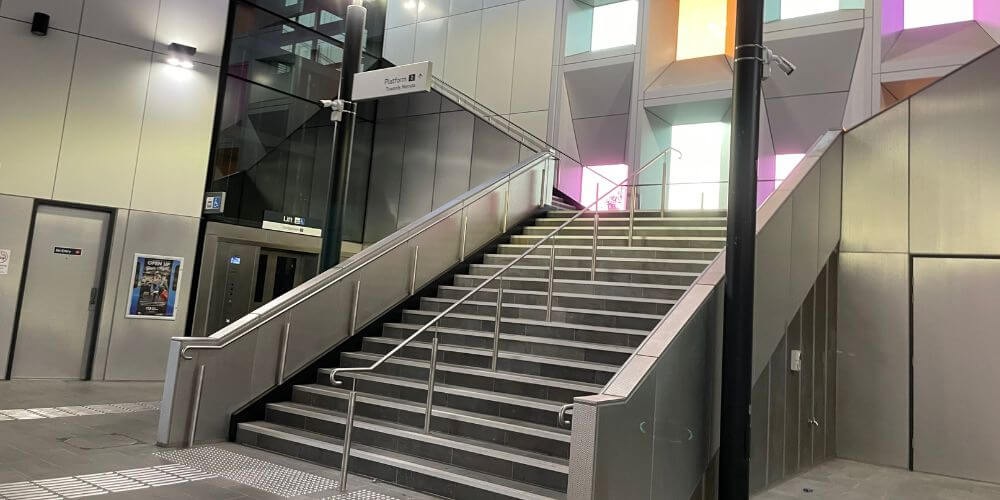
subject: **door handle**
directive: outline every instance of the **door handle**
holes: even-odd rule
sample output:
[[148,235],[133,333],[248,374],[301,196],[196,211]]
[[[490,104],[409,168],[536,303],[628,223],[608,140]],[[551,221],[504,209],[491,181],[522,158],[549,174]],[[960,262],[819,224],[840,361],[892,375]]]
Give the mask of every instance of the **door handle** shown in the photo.
[[90,309],[93,310],[96,305],[97,299],[97,294],[98,290],[96,286],[91,289],[90,295],[89,304]]

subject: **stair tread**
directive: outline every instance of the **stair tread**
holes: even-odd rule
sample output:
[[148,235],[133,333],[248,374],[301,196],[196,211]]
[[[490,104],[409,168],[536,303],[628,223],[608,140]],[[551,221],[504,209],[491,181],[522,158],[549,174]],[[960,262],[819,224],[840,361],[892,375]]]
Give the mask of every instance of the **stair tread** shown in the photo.
[[[558,411],[565,403],[561,402],[487,390],[439,383],[435,383],[434,388],[435,393],[443,393],[485,400],[548,411]],[[415,389],[426,390],[427,382],[408,378],[371,372],[346,372],[338,375],[344,377],[351,377],[402,386]],[[356,353],[343,353],[349,356]]]
[[[648,283],[617,282],[609,281],[579,280],[555,278],[554,283],[590,284],[604,286],[627,286],[645,288],[652,288],[682,290],[686,290],[690,286],[682,285],[672,285]],[[548,278],[521,277],[515,276],[504,276],[503,279],[512,281],[516,280],[521,281],[531,281],[548,282]],[[454,278],[472,278],[484,280],[490,276],[464,274],[456,274]]]
[[[524,318],[503,318],[503,323],[515,323],[542,326],[548,326],[614,333],[635,334],[646,336],[650,332],[643,330],[602,326],[597,326],[560,322],[528,319]],[[464,313],[453,313],[447,315],[448,318],[472,319],[494,321],[495,317],[491,315],[480,315]],[[413,314],[425,316],[432,318],[438,315],[440,312],[415,309],[404,309],[403,314]]]
[[[710,265],[713,261],[700,259],[666,259],[648,258],[624,257],[598,256],[598,262],[604,261],[617,262],[647,262],[660,263],[683,264],[699,264]],[[591,262],[592,257],[588,256],[564,255],[556,255],[556,260],[575,260]],[[486,255],[489,257],[514,258],[518,257],[517,255],[492,253]],[[544,255],[528,255],[523,258],[540,259],[549,259],[549,257]]]
[[[621,367],[615,365],[548,356],[545,356],[502,350],[497,354],[501,358],[562,365],[571,367],[616,373]],[[469,354],[476,354],[486,356],[492,356],[492,350],[490,349],[441,343],[439,346],[439,350]],[[388,337],[367,337],[364,341],[394,345],[401,343],[404,339]],[[412,341],[408,346],[430,349],[432,343],[416,341]],[[627,348],[629,353],[635,349]]]
[[[676,252],[705,252],[707,251],[720,252],[722,249],[710,247],[671,247],[649,246],[616,246],[598,245],[598,250],[623,250],[653,252],[671,251]],[[523,248],[527,250],[535,244],[513,243],[503,243],[498,246],[502,248]],[[574,249],[584,249],[590,251],[593,249],[593,245],[556,245],[557,248]],[[549,249],[552,245],[542,244],[537,247],[537,249]]]
[[[568,459],[561,458],[523,450],[486,441],[436,432],[425,433],[420,429],[410,426],[356,415],[353,423],[355,427],[378,431],[387,434],[468,451],[477,452],[476,448],[481,448],[487,452],[482,454],[505,460],[515,461],[532,466],[563,473],[568,473]],[[346,423],[346,413],[294,402],[267,403],[270,408],[342,424]]]
[[[645,230],[650,229],[687,230],[717,230],[726,231],[726,226],[677,226],[667,225],[661,226],[645,224],[633,226],[636,229],[641,229]],[[531,225],[523,229],[546,229],[553,232],[557,226]],[[584,226],[574,226],[570,225],[562,229],[585,230],[592,230],[592,224],[590,227]],[[627,229],[627,226],[599,226],[599,230],[617,229],[615,230]],[[600,221],[604,221],[607,219],[601,218]],[[587,220],[593,221],[593,218]],[[646,221],[651,219],[642,219]],[[578,221],[583,219],[577,219]]]
[[[379,449],[357,444],[351,444],[350,456],[403,469],[475,488],[491,491],[500,494],[526,500],[566,499],[564,493],[479,472],[472,470],[386,450]],[[266,435],[328,450],[339,453],[343,452],[342,440],[312,432],[263,421],[238,424],[240,428]]]
[[[553,295],[559,297],[609,300],[627,302],[650,303],[672,305],[677,304],[678,300],[623,296],[562,292],[554,292]],[[544,296],[548,295],[546,291],[527,290],[504,288],[504,294],[531,295]],[[457,285],[440,285],[439,289],[453,289],[467,292],[473,290],[474,287],[461,286]],[[484,287],[480,291],[496,293],[497,288]]]
[[[585,313],[599,315],[658,320],[664,316],[661,314],[657,314],[639,313],[620,311],[594,310],[585,308],[572,308],[557,306],[553,306],[551,310],[555,311],[579,313]],[[503,307],[544,310],[546,309],[546,305],[541,305],[514,303],[503,302]],[[444,298],[440,297],[425,297],[422,299],[432,302],[438,302],[451,304],[459,299]],[[482,301],[466,300],[464,304],[483,306],[493,306],[494,310],[496,303],[493,301]],[[503,291],[506,295],[507,290]]]
[[[642,217],[642,221],[659,220],[670,220],[675,221],[682,220],[702,220],[727,221],[727,217],[707,216],[668,216],[666,217]],[[565,222],[573,217],[547,216],[539,219]],[[628,217],[607,217],[602,215],[600,218],[601,221],[629,221]],[[583,220],[592,221],[594,217],[581,216],[575,220]]]
[[[504,417],[487,415],[443,406],[435,405],[432,410],[433,415],[515,432],[568,443],[570,439],[570,431],[563,429]],[[425,412],[425,408],[423,404],[385,396],[365,393],[358,393],[357,400],[363,402],[421,414]],[[346,399],[350,393],[348,389],[319,384],[301,384],[294,387],[310,393],[343,398]]]
[[[638,240],[686,240],[709,241],[725,241],[726,237],[722,236],[718,237],[710,236],[655,236],[633,235],[633,239]],[[589,238],[592,236],[582,235],[577,236],[569,235],[557,235],[549,237],[556,239],[570,239]],[[614,235],[601,235],[598,239],[613,240],[628,240],[628,235],[619,236]],[[535,238],[546,238],[546,235],[515,234],[514,237]]]
[[[702,274],[698,272],[676,271],[667,271],[634,269],[623,269],[605,268],[597,267],[596,272],[639,275],[676,276],[683,276],[696,277]],[[556,266],[555,271],[565,271],[590,272],[588,268]],[[548,266],[515,265],[510,267],[515,269],[548,270]],[[474,268],[477,267],[494,268],[498,269],[503,268],[507,264],[494,264],[479,263],[470,265]]]
[[[602,385],[583,382],[503,371],[493,371],[488,369],[450,363],[438,362],[436,368],[438,370],[492,378],[501,378],[508,381],[520,382],[573,390],[588,393],[598,393],[603,387]],[[394,363],[412,366],[427,367],[430,361],[410,358],[391,357],[387,359],[385,363]],[[352,357],[363,358],[374,361],[381,358],[381,354],[362,352],[352,352]],[[333,368],[322,368],[319,373],[328,374]],[[443,327],[440,331],[447,331]]]

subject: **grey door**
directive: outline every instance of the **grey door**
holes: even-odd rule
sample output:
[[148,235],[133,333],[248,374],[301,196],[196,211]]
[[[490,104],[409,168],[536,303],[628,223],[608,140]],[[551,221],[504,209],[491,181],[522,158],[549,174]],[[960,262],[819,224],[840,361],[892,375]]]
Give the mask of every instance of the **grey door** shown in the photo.
[[211,293],[207,335],[211,334],[223,328],[247,314],[250,310],[253,279],[257,272],[256,268],[260,250],[259,246],[227,242],[218,242]]
[[997,361],[1000,350],[1000,312],[996,298],[1000,295],[1000,259],[915,258],[913,268],[913,465],[918,471],[1000,483],[1000,398],[996,398],[1000,377],[1000,365]]
[[104,264],[105,248],[111,214],[80,209],[42,205],[37,208],[15,344],[12,378],[39,378],[86,379],[93,332],[96,323],[97,303]]

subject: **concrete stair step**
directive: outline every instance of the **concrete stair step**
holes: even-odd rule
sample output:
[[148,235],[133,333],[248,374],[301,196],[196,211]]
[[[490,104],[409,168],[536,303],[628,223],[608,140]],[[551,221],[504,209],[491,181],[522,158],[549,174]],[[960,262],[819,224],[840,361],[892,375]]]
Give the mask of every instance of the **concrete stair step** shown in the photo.
[[[630,246],[628,236],[607,236],[601,235],[598,239],[598,246],[630,247],[650,247],[667,248],[680,247],[684,248],[719,249],[725,247],[726,237],[693,237],[671,236],[633,236]],[[593,237],[583,236],[553,236],[547,242],[553,241],[557,245],[586,245],[592,248],[593,244]],[[513,235],[510,243],[532,245],[546,237],[538,235]]]
[[[615,270],[638,270],[672,272],[687,272],[700,273],[711,264],[711,260],[681,259],[652,259],[616,257],[598,257],[597,262],[598,269]],[[592,256],[556,255],[556,266],[560,268],[583,268],[589,270],[592,265]],[[531,267],[547,267],[549,263],[549,255],[535,254],[524,256],[518,264]],[[491,265],[506,265],[519,257],[519,255],[509,254],[487,254],[484,258],[484,264]]]
[[[553,305],[551,316],[552,321],[598,326],[616,327],[650,331],[662,320],[662,314],[650,314],[627,311],[610,311],[585,308],[573,308]],[[545,321],[547,305],[521,304],[504,299],[502,318],[521,318]],[[456,307],[453,311],[460,314],[496,315],[496,301],[479,301],[469,300]],[[440,312],[455,303],[455,299],[426,297],[421,299],[421,309]]]
[[[352,445],[349,462],[351,472],[450,499],[503,497],[530,500],[564,499],[566,494],[549,489],[410,455],[366,446],[362,444]],[[243,444],[256,447],[333,467],[339,467],[343,449],[342,440],[321,434],[272,423],[259,421],[239,424],[237,428],[237,441]]]
[[[602,385],[503,371],[494,371],[490,369],[448,363],[439,361],[436,368],[435,377],[436,382],[452,385],[526,396],[544,400],[568,402],[577,396],[596,394],[602,389]],[[404,357],[393,357],[388,359],[374,372],[426,382],[429,371],[429,360]],[[350,355],[352,365],[369,366],[382,357],[379,353],[355,352]],[[328,376],[332,369],[320,369],[317,381],[324,384],[329,384]],[[448,335],[447,331],[442,331],[440,335]]]
[[[571,293],[610,296],[629,297],[638,297],[667,300],[677,300],[689,286],[681,285],[667,285],[643,283],[624,283],[584,280],[556,279],[553,283],[553,293]],[[548,278],[514,277],[506,277],[502,278],[504,290],[526,290],[548,292]],[[474,275],[460,274],[455,276],[453,286],[474,287],[482,283],[487,277]],[[497,288],[497,279],[486,286]]]
[[[355,416],[352,428],[352,443],[400,453],[473,470],[479,472],[557,490],[565,490],[568,471],[568,460],[475,439],[441,433],[433,431],[426,433],[420,428]],[[347,417],[345,413],[292,402],[267,404],[265,412],[267,422],[317,433],[343,440]]]
[[[556,338],[601,344],[625,345],[635,347],[648,335],[649,331],[627,328],[613,327],[528,319],[524,318],[505,318],[501,323],[501,333],[506,333],[539,337]],[[493,333],[495,315],[482,315],[459,313],[450,313],[440,320],[438,326]],[[440,313],[434,311],[412,310],[403,310],[403,323],[418,325],[426,324]]]
[[[598,257],[654,259],[713,260],[722,249],[716,248],[671,247],[653,247],[635,246],[631,247],[598,245]],[[570,244],[563,242],[557,242],[555,252],[557,256],[564,256],[591,257],[593,253],[592,240],[584,243]],[[522,255],[532,247],[533,243],[510,243],[498,245],[497,253],[504,254]],[[551,244],[547,242],[532,250],[531,255],[542,255],[546,257],[550,255]]]
[[[475,412],[435,405],[432,411],[431,429],[435,431],[459,436],[468,437],[561,458],[569,458],[570,431],[549,425],[540,424],[494,415],[486,415]],[[425,403],[359,392],[356,401],[356,414],[375,419],[423,428],[425,416]],[[320,384],[305,384],[293,386],[292,401],[345,413],[350,391],[344,388]]]
[[[577,309],[586,309],[599,311],[630,312],[648,314],[665,315],[677,301],[670,300],[569,293],[553,293],[553,306]],[[504,289],[504,303],[510,303],[536,305],[545,305],[547,301],[547,291],[541,291],[510,289]],[[438,288],[438,298],[455,300],[460,299],[472,291],[473,287],[465,287],[450,285],[443,285]],[[470,300],[495,303],[497,291],[495,287],[481,289],[472,296]]]
[[[701,274],[696,272],[606,269],[598,267],[595,271],[595,280],[604,282],[621,283],[641,283],[689,286]],[[516,277],[549,278],[549,266],[531,266],[517,264],[504,272],[504,276]],[[581,280],[587,280],[591,279],[590,269],[575,267],[556,267],[554,271],[556,279]],[[491,276],[503,269],[504,265],[496,264],[472,264],[467,274],[485,276]]]

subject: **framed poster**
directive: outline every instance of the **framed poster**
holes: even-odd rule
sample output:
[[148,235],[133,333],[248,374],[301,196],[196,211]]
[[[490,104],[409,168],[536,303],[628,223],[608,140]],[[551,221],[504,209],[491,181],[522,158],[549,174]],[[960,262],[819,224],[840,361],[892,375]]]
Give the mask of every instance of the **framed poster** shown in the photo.
[[170,320],[176,320],[176,305],[184,258],[143,254],[135,254],[132,277],[130,283],[131,288],[126,318]]

